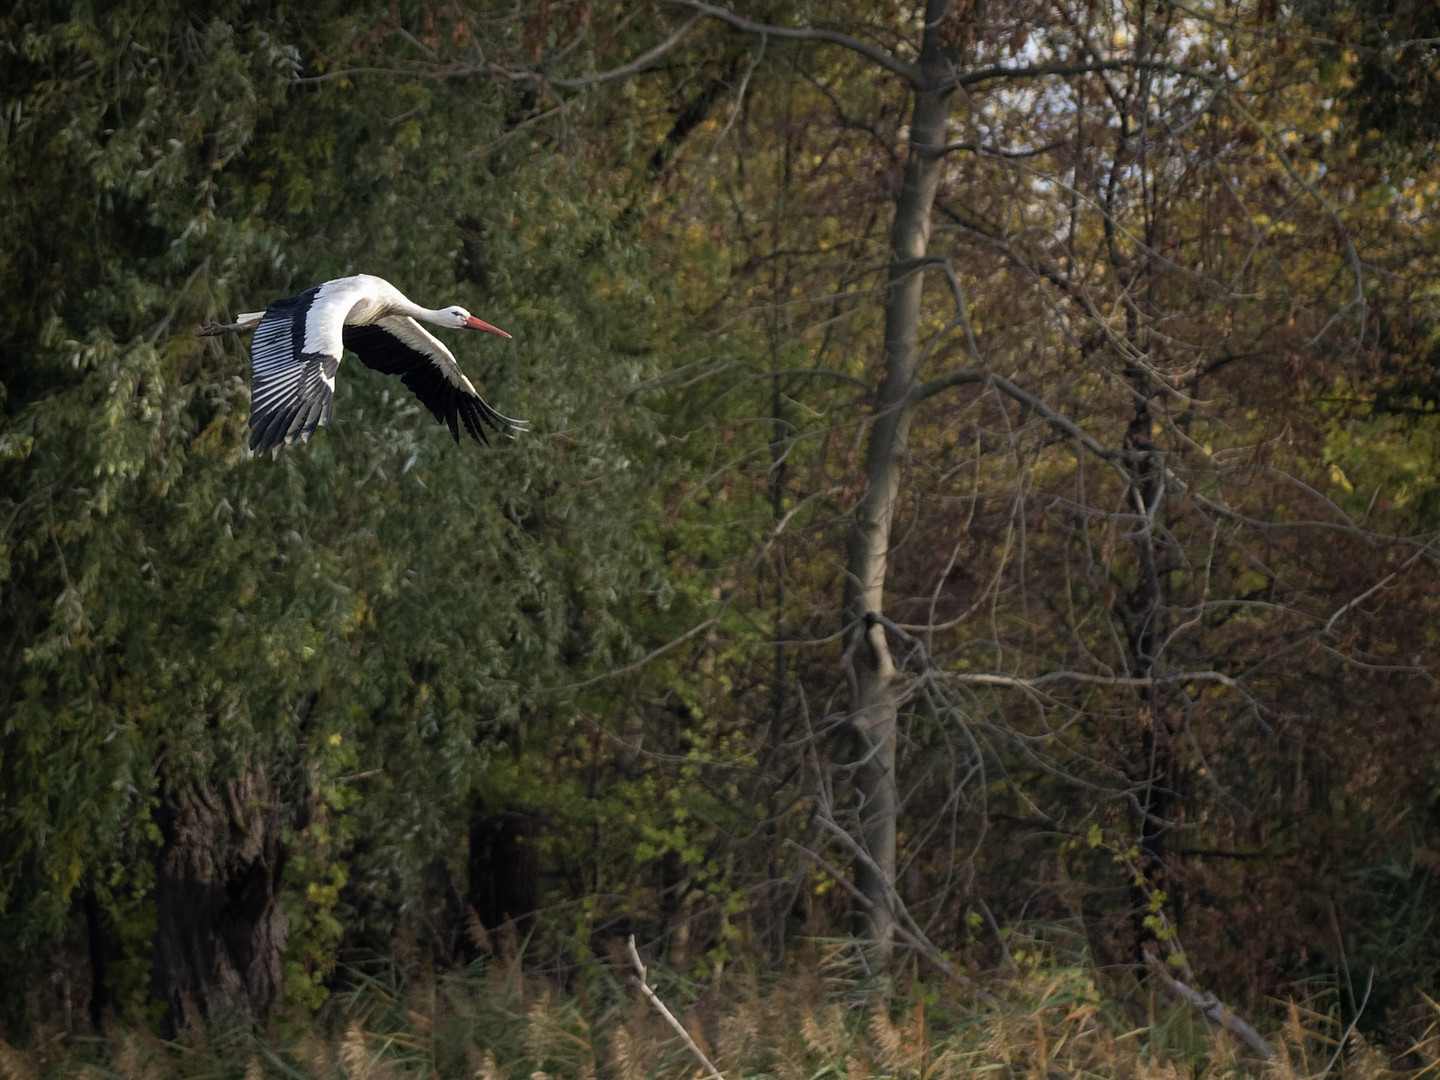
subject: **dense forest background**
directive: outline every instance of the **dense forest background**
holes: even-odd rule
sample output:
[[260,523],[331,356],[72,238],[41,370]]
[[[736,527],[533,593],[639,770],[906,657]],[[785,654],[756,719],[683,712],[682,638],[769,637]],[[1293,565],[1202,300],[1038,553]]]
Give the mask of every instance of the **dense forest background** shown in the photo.
[[[184,1075],[277,1075],[644,1076],[694,1065],[626,981],[630,934],[725,1071],[784,1076],[946,1075],[988,1061],[1027,1077],[1151,1069],[1168,1054],[1226,1069],[1227,1020],[1188,1008],[1210,993],[1265,1031],[1296,1073],[1429,1066],[1440,991],[1440,649],[1440,225],[1440,13],[1376,0],[1028,0],[345,3],[19,0],[0,14],[0,1016],[0,1074],[19,1080],[72,1052],[110,1075],[136,1075],[136,1039],[229,1029],[273,1042]],[[449,341],[488,400],[533,428],[510,445],[456,445],[399,383],[347,361],[328,428],[272,459],[248,454],[249,343],[193,330],[356,271],[383,275],[424,305],[462,304],[515,338]]]

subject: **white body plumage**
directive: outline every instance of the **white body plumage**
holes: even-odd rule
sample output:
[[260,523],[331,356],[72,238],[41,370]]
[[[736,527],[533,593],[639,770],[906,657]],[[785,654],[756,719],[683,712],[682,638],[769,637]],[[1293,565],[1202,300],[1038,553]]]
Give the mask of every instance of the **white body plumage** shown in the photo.
[[421,320],[443,327],[478,329],[507,338],[511,335],[473,316],[463,308],[425,309],[413,303],[385,279],[364,274],[329,281],[271,305],[265,312],[241,314],[238,326],[256,324],[252,348],[251,449],[257,453],[306,440],[329,419],[335,376],[344,348],[350,348],[368,367],[399,376],[441,423],[447,424],[458,443],[461,424],[475,440],[486,443],[485,425],[510,438],[526,424],[503,416],[487,404],[459,366],[450,350],[416,321]]

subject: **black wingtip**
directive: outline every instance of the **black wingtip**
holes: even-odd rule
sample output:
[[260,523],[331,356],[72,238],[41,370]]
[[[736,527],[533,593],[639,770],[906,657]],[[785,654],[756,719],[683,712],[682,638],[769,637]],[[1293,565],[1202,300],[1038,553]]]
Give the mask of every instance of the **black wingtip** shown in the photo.
[[281,426],[284,412],[278,409],[261,416],[257,421],[252,413],[250,445],[253,452],[260,454],[275,447],[279,441],[276,437]]
[[467,398],[461,400],[459,410],[467,432],[474,440],[483,445],[488,445],[489,441],[480,422],[480,414],[475,401]]
[[481,418],[487,425],[504,438],[515,440],[519,434],[528,430],[529,422],[504,416],[497,411],[481,398],[476,404],[477,410]]

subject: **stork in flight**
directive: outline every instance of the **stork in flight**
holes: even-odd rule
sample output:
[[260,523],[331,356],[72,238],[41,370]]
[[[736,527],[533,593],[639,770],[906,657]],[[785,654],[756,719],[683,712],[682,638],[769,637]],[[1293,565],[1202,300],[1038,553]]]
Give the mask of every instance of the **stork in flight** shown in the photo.
[[458,444],[461,423],[476,441],[487,444],[485,425],[510,439],[527,424],[501,415],[485,402],[446,346],[417,323],[417,319],[442,327],[479,329],[505,338],[512,336],[456,306],[432,310],[415,305],[387,280],[364,274],[332,280],[270,305],[264,312],[243,313],[234,324],[202,326],[201,335],[253,329],[250,449],[257,454],[309,439],[318,426],[328,423],[341,350],[349,348],[370,368],[399,377],[440,422],[447,424]]

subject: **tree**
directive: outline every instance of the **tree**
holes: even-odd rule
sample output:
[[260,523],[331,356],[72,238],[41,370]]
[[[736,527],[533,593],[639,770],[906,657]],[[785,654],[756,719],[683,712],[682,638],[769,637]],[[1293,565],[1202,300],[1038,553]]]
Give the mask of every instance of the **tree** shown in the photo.
[[[719,979],[735,950],[833,936],[832,918],[858,913],[871,965],[913,948],[951,975],[1007,960],[1003,922],[1072,931],[1120,985],[1157,955],[1226,996],[1263,993],[1362,956],[1425,986],[1426,842],[1437,785],[1415,750],[1433,718],[1434,431],[1424,370],[1434,349],[1429,166],[1353,129],[1346,54],[1283,47],[1300,24],[1267,8],[1154,2],[728,7],[681,0],[644,9],[569,3],[209,13],[153,8],[59,21],[37,4],[0,23],[24,62],[5,68],[4,235],[24,238],[0,265],[8,357],[0,433],[0,618],[0,904],[8,964],[32,977],[58,949],[87,954],[102,1008],[163,999],[171,1017],[314,1006],[337,981],[340,948],[454,961],[517,921],[549,970],[585,971],[629,932],[701,977]],[[257,462],[244,456],[244,346],[196,340],[191,326],[358,269],[386,274],[415,296],[452,297],[515,334],[515,345],[458,343],[462,365],[536,433],[507,448],[458,447],[382,378],[346,366],[332,424],[304,450]],[[520,888],[488,887],[498,864],[522,867]]]
[[[338,56],[382,62],[391,37],[356,41],[354,21],[389,16],[312,6],[281,21],[257,22],[244,4],[195,16],[184,6],[119,7],[58,22],[42,4],[4,15],[0,37],[26,49],[6,70],[5,232],[18,240],[2,268],[8,341],[3,424],[3,733],[0,737],[0,905],[7,959],[17,979],[34,975],[57,937],[89,933],[97,1009],[158,997],[178,1024],[193,1010],[262,1017],[283,998],[300,1007],[321,1000],[346,917],[355,940],[387,940],[405,911],[432,903],[431,877],[463,883],[468,817],[505,776],[487,764],[523,747],[525,717],[545,714],[552,689],[625,648],[617,598],[648,591],[651,570],[623,509],[648,490],[647,469],[628,465],[647,422],[616,407],[617,382],[648,370],[643,356],[614,365],[612,342],[647,326],[646,311],[609,306],[593,285],[628,295],[644,256],[634,249],[599,252],[584,279],[569,274],[590,224],[611,211],[545,155],[503,138],[512,100],[499,88],[376,77],[363,84],[323,77]],[[544,417],[542,434],[514,446],[460,447],[384,380],[346,365],[331,426],[302,453],[254,461],[244,450],[248,363],[241,345],[196,338],[193,328],[360,267],[392,277],[416,296],[452,297],[492,316],[526,342],[521,352],[456,351],[493,398]],[[501,144],[472,156],[477,137]]]
[[[1310,456],[1323,454],[1324,420],[1314,413],[1302,435],[1288,410],[1314,408],[1310,395],[1327,371],[1354,369],[1391,299],[1367,283],[1362,252],[1392,228],[1383,214],[1343,213],[1337,200],[1356,176],[1343,168],[1343,152],[1300,160],[1287,147],[1324,147],[1339,120],[1310,80],[1330,77],[1303,58],[1259,54],[1248,67],[1235,43],[1282,31],[1159,3],[1083,10],[1059,3],[991,18],[941,5],[910,21],[831,10],[831,22],[766,23],[728,9],[683,5],[752,37],[755,57],[720,137],[755,113],[764,88],[807,79],[832,107],[836,135],[815,159],[872,164],[894,197],[883,288],[884,328],[871,353],[838,371],[819,371],[835,318],[864,309],[862,278],[816,272],[806,299],[827,314],[794,372],[877,386],[863,427],[863,466],[837,455],[818,465],[799,516],[775,512],[762,548],[777,552],[776,535],[851,512],[839,625],[844,644],[805,696],[850,681],[855,879],[881,957],[901,926],[912,944],[926,938],[898,901],[898,807],[928,799],[921,721],[961,759],[942,776],[979,778],[1000,769],[1013,782],[1019,811],[1038,825],[1073,820],[1075,792],[1094,792],[1095,846],[1124,853],[1134,846],[1135,885],[1118,918],[1096,909],[1095,939],[1126,963],[1153,946],[1175,948],[1155,898],[1183,887],[1181,840],[1195,821],[1236,821],[1234,793],[1253,789],[1244,769],[1230,764],[1284,710],[1294,686],[1276,667],[1280,656],[1359,674],[1404,639],[1399,623],[1373,625],[1391,645],[1335,637],[1366,600],[1401,579],[1425,591],[1432,568],[1425,540],[1398,521],[1377,528],[1341,511],[1314,488]],[[804,260],[752,228],[748,207],[733,215],[734,264],[745,283],[760,260],[789,288],[771,292],[776,311],[796,304],[791,268]],[[1351,564],[1356,575],[1296,555],[1338,532],[1380,555]],[[792,479],[817,430],[795,432],[783,406],[769,409],[776,451]],[[898,797],[898,718],[909,716],[912,788]],[[959,793],[938,791],[915,837],[950,815]],[[805,405],[827,425],[844,397],[806,394]],[[833,824],[848,802],[819,783],[820,815]],[[867,237],[863,199],[846,218],[851,237]],[[789,178],[795,152],[786,127],[775,142]],[[848,52],[844,77],[814,57]],[[1395,678],[1424,680],[1420,665],[1394,665]],[[756,162],[734,159],[752,193]],[[957,515],[944,505],[964,498],[979,512]],[[937,860],[916,842],[910,866]],[[766,310],[735,289],[739,311]],[[891,529],[898,511],[908,518],[901,544]],[[874,152],[836,151],[848,136]],[[826,496],[838,489],[857,494],[849,507]]]

